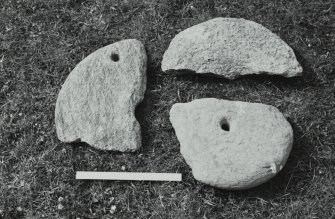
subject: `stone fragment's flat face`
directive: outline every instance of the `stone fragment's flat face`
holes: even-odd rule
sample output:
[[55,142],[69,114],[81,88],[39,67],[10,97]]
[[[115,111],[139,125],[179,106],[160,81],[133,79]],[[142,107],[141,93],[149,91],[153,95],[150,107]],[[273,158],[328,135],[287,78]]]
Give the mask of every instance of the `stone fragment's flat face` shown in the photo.
[[193,71],[197,73],[212,73],[229,79],[233,79],[240,76],[248,74],[257,74],[264,73],[284,76],[289,77],[300,75],[302,72],[302,68],[298,62],[292,49],[282,40],[276,35],[261,25],[254,22],[243,19],[229,18],[216,18],[191,27],[181,32],[174,37],[163,57],[162,66],[162,71],[175,70],[181,70],[185,69]]
[[188,103],[177,103],[171,108],[170,115],[170,120],[175,130],[177,137],[180,142],[181,152],[187,163],[192,169],[192,173],[196,179],[204,183],[223,189],[246,189],[254,187],[267,181],[278,173],[284,166],[290,153],[293,142],[293,131],[290,125],[281,113],[275,107],[263,104],[221,100],[210,98],[206,98],[193,101]]
[[134,115],[135,107],[142,101],[146,87],[146,67],[147,59],[145,49],[141,42],[131,39],[118,42],[99,49],[88,56],[77,65],[68,77],[62,87],[57,100],[55,114],[55,119],[58,138],[64,142],[69,142],[80,141],[85,142],[96,148],[108,150],[127,151],[134,151],[141,147],[141,138],[140,127]]

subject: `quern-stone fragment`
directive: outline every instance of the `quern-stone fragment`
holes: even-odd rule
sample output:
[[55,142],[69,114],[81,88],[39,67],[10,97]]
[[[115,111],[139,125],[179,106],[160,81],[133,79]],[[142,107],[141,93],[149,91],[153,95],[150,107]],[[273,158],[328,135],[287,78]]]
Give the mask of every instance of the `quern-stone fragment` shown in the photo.
[[234,190],[251,188],[259,185],[267,181],[276,175],[284,166],[290,153],[293,142],[293,131],[289,123],[278,109],[272,106],[263,104],[234,101],[221,100],[213,98],[205,98],[192,101],[188,103],[180,103],[174,104],[170,111],[170,120],[174,128],[180,144],[181,153],[187,163],[192,169],[192,173],[197,180],[209,185],[223,189]]
[[107,150],[128,151],[135,151],[141,147],[141,135],[140,126],[134,115],[135,107],[142,101],[146,87],[146,71],[147,57],[143,44],[137,40],[131,39],[127,39],[104,47],[97,50],[88,56],[77,65],[68,77],[60,90],[56,104],[55,117],[56,127],[58,138],[64,142],[74,142],[78,141],[85,142],[94,147]]
[[259,74],[264,73],[272,75],[279,75],[287,77],[291,77],[301,75],[303,69],[298,62],[292,49],[282,40],[275,34],[263,26],[257,23],[243,19],[231,18],[216,18],[191,27],[177,34],[172,40],[167,50],[164,54],[162,62],[162,71],[177,70],[190,70],[196,73],[211,73],[229,79],[233,79],[240,76],[250,74]]

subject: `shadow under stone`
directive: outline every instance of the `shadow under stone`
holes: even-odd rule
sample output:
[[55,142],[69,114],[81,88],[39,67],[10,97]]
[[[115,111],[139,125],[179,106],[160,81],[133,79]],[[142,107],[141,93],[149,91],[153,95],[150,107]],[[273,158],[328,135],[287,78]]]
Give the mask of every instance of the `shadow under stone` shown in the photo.
[[256,74],[243,75],[238,77],[234,79],[228,79],[222,76],[211,73],[197,73],[193,71],[185,69],[187,70],[172,70],[168,71],[167,75],[176,75],[177,79],[186,81],[195,82],[202,84],[212,83],[213,84],[221,83],[232,84],[236,84],[242,82],[246,82],[252,84],[258,83],[262,84],[268,82],[270,82],[279,87],[287,88],[292,87],[298,89],[302,89],[307,86],[305,85],[306,79],[303,72],[303,76],[297,76],[288,78],[283,76],[277,75],[271,75],[265,72],[264,73]]

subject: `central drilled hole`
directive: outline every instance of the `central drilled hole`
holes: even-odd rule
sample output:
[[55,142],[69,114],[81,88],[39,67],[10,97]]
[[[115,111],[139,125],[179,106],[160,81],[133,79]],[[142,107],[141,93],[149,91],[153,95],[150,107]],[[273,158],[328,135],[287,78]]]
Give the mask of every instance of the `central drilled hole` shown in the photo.
[[221,129],[225,131],[229,131],[230,129],[230,128],[229,124],[227,120],[223,119],[221,122]]
[[112,53],[111,56],[112,61],[116,62],[119,61],[119,55],[115,53]]

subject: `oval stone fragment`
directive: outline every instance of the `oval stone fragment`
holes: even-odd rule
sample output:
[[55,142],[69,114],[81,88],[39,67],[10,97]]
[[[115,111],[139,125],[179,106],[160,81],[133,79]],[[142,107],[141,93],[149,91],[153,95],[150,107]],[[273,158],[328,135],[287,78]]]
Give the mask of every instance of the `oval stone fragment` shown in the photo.
[[263,26],[257,23],[243,19],[233,18],[216,18],[191,27],[177,34],[172,40],[167,50],[164,54],[162,62],[162,71],[177,70],[190,70],[196,73],[210,73],[230,79],[249,74],[259,74],[264,73],[272,75],[279,75],[287,77],[291,77],[301,75],[303,69],[298,62],[292,49],[282,40],[275,34]]
[[192,172],[195,179],[206,184],[223,189],[234,190],[251,188],[259,185],[267,181],[276,175],[284,166],[290,153],[293,142],[293,131],[289,123],[278,109],[272,106],[263,104],[234,101],[221,100],[213,98],[206,98],[202,99],[198,99],[188,103],[178,103],[174,104],[170,111],[170,120],[175,130],[178,139],[180,143],[180,149],[181,153],[188,165],[192,168]]
[[59,139],[64,142],[85,142],[94,147],[105,150],[128,151],[135,151],[141,147],[141,137],[140,126],[134,115],[135,108],[143,99],[146,86],[146,71],[147,57],[143,44],[137,40],[133,39],[127,39],[104,47],[97,50],[85,58],[75,67],[66,80],[59,93],[56,104],[55,115],[55,119],[57,134]]

